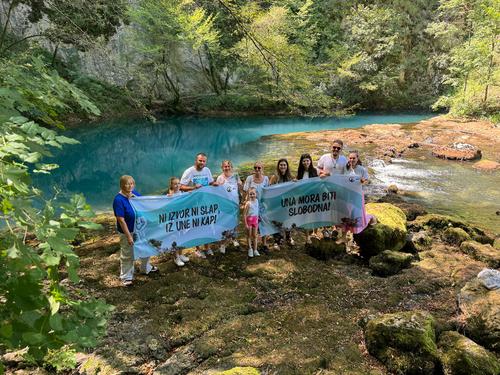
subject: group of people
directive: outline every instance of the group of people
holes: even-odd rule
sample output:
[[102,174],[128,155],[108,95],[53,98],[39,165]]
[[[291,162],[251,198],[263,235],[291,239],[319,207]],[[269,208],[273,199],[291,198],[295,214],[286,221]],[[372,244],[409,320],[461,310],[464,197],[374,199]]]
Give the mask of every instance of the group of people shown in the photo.
[[[264,187],[274,184],[278,184],[316,177],[325,177],[337,174],[345,174],[358,175],[362,184],[368,182],[368,172],[362,165],[358,151],[350,151],[347,158],[342,154],[343,142],[337,139],[332,142],[331,152],[320,157],[316,168],[309,153],[301,155],[296,177],[293,177],[287,159],[283,158],[278,160],[275,174],[270,178],[264,174],[264,167],[262,162],[258,161],[254,164],[253,173],[248,176],[244,183],[234,171],[231,161],[225,159],[221,165],[222,172],[215,180],[207,165],[207,155],[203,153],[196,154],[194,165],[185,170],[181,178],[174,177],[170,178],[167,196],[174,196],[196,190],[204,186],[226,186],[228,191],[238,196],[242,196],[244,201],[243,210],[243,220],[247,231],[248,257],[260,256],[258,245],[259,202],[258,197]],[[117,223],[117,229],[120,235],[121,254],[120,259],[120,278],[124,286],[132,285],[134,270],[134,257],[133,252],[135,213],[129,201],[130,197],[141,196],[135,189],[135,182],[132,176],[125,175],[120,178],[120,192],[114,197],[113,208]],[[287,243],[291,246],[295,245],[290,231],[284,230],[272,236],[274,240],[273,248],[277,250],[282,244]],[[140,258],[141,272],[148,274],[158,271],[157,267],[151,265],[148,258]],[[208,244],[196,248],[195,255],[202,258],[215,254]],[[174,252],[174,261],[177,266],[184,266],[190,259],[179,250]],[[219,242],[219,250],[223,255],[226,250],[227,240]],[[267,237],[263,236],[261,249],[268,251]],[[307,231],[307,242],[314,235],[314,231]],[[233,240],[235,246],[239,245],[238,241]]]

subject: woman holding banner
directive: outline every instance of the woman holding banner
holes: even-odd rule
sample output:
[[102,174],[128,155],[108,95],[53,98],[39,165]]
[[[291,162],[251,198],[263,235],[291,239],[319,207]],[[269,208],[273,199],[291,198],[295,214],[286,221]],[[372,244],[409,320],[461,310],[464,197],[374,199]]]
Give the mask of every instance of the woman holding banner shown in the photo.
[[[306,179],[316,177],[318,177],[318,173],[316,169],[313,165],[311,156],[307,153],[301,155],[299,162],[298,170],[297,175],[297,180]],[[311,244],[311,236],[315,232],[312,230],[306,230],[306,242]]]
[[[366,169],[363,165],[359,157],[359,152],[355,150],[348,153],[348,160],[344,174],[352,176],[356,176],[360,178],[360,183],[363,184],[369,183],[368,182],[369,177]],[[364,193],[362,193],[362,210],[361,223],[357,225],[345,225],[344,230],[348,232],[355,234],[359,233],[364,230],[369,223],[376,219],[371,215],[366,214],[365,206]]]
[[[125,175],[120,177],[120,191],[115,197],[113,203],[113,208],[117,223],[116,226],[120,236],[120,244],[121,248],[120,257],[120,278],[124,286],[131,286],[134,273],[134,254],[133,250],[134,240],[135,213],[129,201],[130,198],[141,195],[135,189],[135,182],[132,176]],[[141,258],[141,271],[146,274],[157,272],[159,269],[149,263],[149,257]]]
[[[235,201],[239,203],[239,193],[242,188],[242,182],[238,174],[233,173],[233,166],[231,160],[224,160],[221,165],[222,173],[216,180],[216,184],[219,186],[224,186],[225,189],[233,196]],[[225,254],[226,250],[226,245],[229,240],[227,239],[220,242],[219,250],[221,254]],[[232,241],[235,246],[239,246],[239,243],[235,240]]]
[[[278,160],[276,170],[276,174],[271,177],[270,183],[271,185],[276,184],[284,183],[293,181],[292,175],[291,175],[288,161],[284,158]],[[279,244],[284,243],[288,240],[288,242],[292,247],[295,244],[293,239],[291,236],[291,231],[286,229],[281,229],[280,232],[274,234],[273,236],[275,241],[274,247],[277,251],[279,248]]]

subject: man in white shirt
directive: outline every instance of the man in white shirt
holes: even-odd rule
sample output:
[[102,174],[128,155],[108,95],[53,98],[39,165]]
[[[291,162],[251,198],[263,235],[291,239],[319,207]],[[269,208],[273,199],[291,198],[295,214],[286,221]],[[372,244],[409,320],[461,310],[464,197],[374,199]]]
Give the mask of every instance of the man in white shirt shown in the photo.
[[207,161],[207,157],[205,153],[200,153],[196,155],[196,156],[194,165],[184,171],[180,181],[180,190],[184,192],[191,191],[199,188],[203,186],[214,185],[214,180],[211,173],[210,169],[206,165]]
[[332,144],[332,152],[329,154],[325,154],[320,158],[318,162],[317,167],[319,171],[319,176],[324,177],[336,174],[343,174],[346,168],[347,160],[345,156],[341,155],[341,153],[343,146],[343,140],[334,140]]
[[[180,181],[180,191],[187,192],[195,190],[204,186],[213,185],[217,185],[214,181],[210,169],[206,167],[207,159],[207,155],[203,153],[196,154],[196,156],[194,165],[184,171]],[[205,259],[206,257],[205,253],[209,255],[215,255],[208,245],[204,245],[204,251],[201,250],[199,246],[196,246],[195,256]]]

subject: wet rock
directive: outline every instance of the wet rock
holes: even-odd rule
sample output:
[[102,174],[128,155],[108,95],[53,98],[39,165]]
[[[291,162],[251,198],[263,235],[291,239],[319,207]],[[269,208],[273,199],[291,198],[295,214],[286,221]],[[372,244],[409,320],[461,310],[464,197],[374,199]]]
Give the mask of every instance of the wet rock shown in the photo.
[[214,375],[259,375],[261,374],[258,369],[257,369],[253,367],[235,367],[233,368],[225,371],[219,372],[215,372]]
[[385,364],[390,372],[401,374],[433,374],[438,364],[438,354],[435,339],[435,319],[427,312],[417,311],[413,312],[402,312],[387,314],[369,321],[366,326],[365,337],[368,352]]
[[493,244],[494,238],[488,235],[482,230],[479,228],[472,226],[461,220],[450,216],[435,214],[428,214],[418,217],[408,224],[408,228],[415,232],[423,229],[435,233],[440,233],[444,230],[450,227],[461,228],[474,240],[481,243],[488,243]]
[[413,221],[416,217],[428,214],[425,208],[419,204],[406,202],[402,196],[398,194],[387,194],[376,201],[382,203],[390,203],[400,208],[405,214],[408,221]]
[[191,347],[185,347],[175,353],[163,363],[161,364],[154,370],[153,375],[172,375],[183,374],[188,372],[197,366],[197,358],[193,351]]
[[403,211],[394,205],[387,203],[368,203],[366,206],[367,213],[374,215],[377,219],[377,224],[369,226],[362,233],[353,236],[360,248],[360,254],[365,257],[369,258],[378,254],[385,250],[399,251],[405,245],[407,232],[406,229],[406,217]]
[[460,246],[461,243],[465,241],[469,241],[470,237],[465,230],[464,230],[460,228],[450,227],[445,230],[442,234],[442,239],[446,242],[452,245]]
[[500,290],[488,290],[479,279],[475,279],[467,283],[461,290],[458,297],[458,303],[461,314],[460,318],[463,323],[465,334],[473,340],[487,348],[496,352],[500,352]]
[[486,263],[489,267],[496,268],[500,267],[500,252],[491,245],[489,244],[482,244],[478,242],[474,241],[465,241],[461,243],[460,248],[461,251],[469,255],[474,259]]
[[426,231],[420,231],[416,233],[410,231],[407,236],[407,241],[405,245],[401,251],[412,253],[416,253],[430,249],[432,242],[432,238],[428,235]]
[[310,244],[305,244],[305,249],[308,254],[313,257],[320,260],[326,260],[341,256],[346,254],[346,246],[344,242],[339,244],[333,239],[320,239],[312,238]]
[[387,187],[387,192],[391,194],[397,194],[399,189],[398,189],[397,185],[393,184]]
[[394,275],[401,271],[401,270],[410,266],[413,258],[411,254],[388,250],[387,250],[369,259],[369,265],[375,275],[384,277]]
[[484,171],[493,171],[499,168],[500,168],[500,163],[498,163],[494,161],[483,159],[473,164],[473,168]]
[[446,331],[441,334],[439,339],[438,346],[440,350],[440,356],[443,368],[445,374],[454,375],[498,375],[500,372],[500,364],[495,355],[473,341],[455,331]]
[[463,160],[463,161],[480,159],[482,155],[481,150],[474,146],[469,144],[463,143],[454,143],[447,146],[437,146],[432,150],[432,154],[437,157],[450,160]]

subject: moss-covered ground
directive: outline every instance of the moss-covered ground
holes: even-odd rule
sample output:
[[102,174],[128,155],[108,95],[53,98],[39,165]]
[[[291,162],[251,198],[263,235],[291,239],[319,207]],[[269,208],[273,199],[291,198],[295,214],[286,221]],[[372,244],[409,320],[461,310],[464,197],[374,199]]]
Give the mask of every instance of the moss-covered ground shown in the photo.
[[126,288],[119,282],[119,251],[118,238],[113,232],[113,217],[104,215],[100,220],[106,228],[94,238],[90,238],[80,246],[82,288],[88,293],[105,299],[116,307],[109,323],[108,334],[90,358],[104,362],[100,366],[110,372],[168,373],[189,374],[209,374],[239,366],[255,367],[265,374],[386,374],[385,368],[367,353],[360,321],[371,314],[419,309],[431,312],[442,327],[453,328],[456,323],[456,296],[460,288],[485,266],[450,246],[435,241],[431,250],[420,253],[420,260],[400,274],[387,278],[372,276],[368,267],[354,253],[327,261],[319,261],[307,255],[302,246],[304,239],[301,233],[294,234],[300,244],[293,248],[285,248],[250,260],[246,255],[244,239],[240,239],[242,250],[231,247],[225,255],[219,254],[204,260],[194,258],[183,268],[176,267],[170,255],[154,258],[153,263],[159,267],[160,273],[153,276],[137,275],[133,286]]

